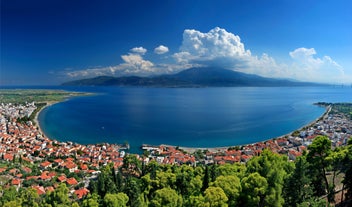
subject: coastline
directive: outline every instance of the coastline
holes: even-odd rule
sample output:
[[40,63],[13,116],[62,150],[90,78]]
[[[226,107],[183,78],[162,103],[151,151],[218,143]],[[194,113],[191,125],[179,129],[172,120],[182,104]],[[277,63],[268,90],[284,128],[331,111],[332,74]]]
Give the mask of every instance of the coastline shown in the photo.
[[[322,119],[329,114],[332,108],[330,104],[329,106],[325,106],[326,109],[324,113],[313,121],[297,129],[286,134],[271,138],[261,141],[257,142],[240,145],[227,146],[217,147],[208,147],[210,148],[204,147],[189,147],[177,146],[165,144],[161,144],[158,146],[165,147],[171,147],[176,148],[176,147],[187,152],[188,153],[193,153],[199,150],[203,151],[206,150],[210,152],[222,152],[232,147],[239,147],[243,146],[254,145],[258,143],[274,140],[292,135],[295,131],[300,131],[316,123],[321,119]],[[322,105],[319,105],[315,103],[313,104],[316,105],[320,107],[322,107]]]
[[[39,132],[42,136],[47,138],[51,140],[56,140],[55,138],[49,137],[45,134],[40,125],[39,118],[39,114],[46,108],[59,103],[64,102],[71,98],[77,96],[75,95],[70,95],[70,96],[65,98],[65,99],[58,101],[47,101],[43,102],[47,105],[44,106],[36,113],[33,121],[35,122],[35,126],[36,126]],[[82,95],[78,95],[81,96],[94,95],[94,93],[85,93]]]
[[50,139],[53,140],[53,139],[47,136],[46,135],[43,131],[40,125],[39,120],[39,115],[44,109],[53,105],[62,102],[60,101],[49,101],[44,103],[46,103],[46,105],[41,108],[35,115],[34,121],[37,128],[39,132],[42,136]]

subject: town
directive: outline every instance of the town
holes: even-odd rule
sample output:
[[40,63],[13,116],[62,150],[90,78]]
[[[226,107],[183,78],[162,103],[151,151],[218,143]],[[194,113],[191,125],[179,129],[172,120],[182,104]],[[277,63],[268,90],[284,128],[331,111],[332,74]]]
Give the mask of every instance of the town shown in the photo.
[[[23,122],[21,118],[30,116],[37,107],[34,102],[22,104],[0,103],[0,186],[7,187],[14,186],[18,189],[22,187],[35,189],[39,195],[54,191],[61,183],[65,183],[70,190],[70,197],[80,199],[89,193],[88,187],[90,180],[96,179],[102,166],[112,163],[115,169],[123,165],[124,158],[128,153],[128,146],[124,145],[106,143],[91,145],[84,145],[71,142],[61,142],[47,138],[32,121]],[[279,154],[286,155],[292,162],[306,150],[316,136],[321,135],[329,137],[335,147],[346,145],[347,141],[352,135],[352,118],[343,113],[330,113],[333,106],[327,106],[327,111],[321,117],[312,123],[292,133],[271,140],[240,146],[218,148],[200,149],[163,145],[157,146],[143,145],[144,154],[135,156],[146,165],[153,159],[160,164],[180,165],[185,164],[194,166],[199,165],[234,163],[245,163],[254,156],[259,155],[265,148]],[[6,163],[17,163],[12,166]]]

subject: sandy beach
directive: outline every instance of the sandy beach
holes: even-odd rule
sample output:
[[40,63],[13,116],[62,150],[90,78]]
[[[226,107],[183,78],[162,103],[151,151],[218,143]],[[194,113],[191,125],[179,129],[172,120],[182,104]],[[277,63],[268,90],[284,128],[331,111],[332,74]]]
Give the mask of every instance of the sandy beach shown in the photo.
[[47,137],[41,128],[38,117],[39,117],[39,115],[42,111],[43,110],[46,108],[58,103],[61,103],[57,101],[51,101],[49,102],[44,102],[47,104],[39,110],[35,115],[34,121],[36,126],[37,126],[38,130],[42,136],[49,138],[50,137]]

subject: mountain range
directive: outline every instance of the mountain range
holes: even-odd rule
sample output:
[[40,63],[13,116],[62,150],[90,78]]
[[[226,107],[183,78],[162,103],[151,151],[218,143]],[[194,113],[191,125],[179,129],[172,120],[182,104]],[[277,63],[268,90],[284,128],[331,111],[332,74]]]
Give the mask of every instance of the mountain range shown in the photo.
[[262,87],[285,86],[303,86],[320,85],[315,83],[304,82],[280,79],[262,77],[257,75],[249,74],[221,68],[211,67],[198,67],[187,69],[175,74],[162,75],[146,77],[132,76],[117,77],[107,76],[99,76],[97,77],[66,82],[61,85],[68,86],[131,86],[154,87],[225,87],[248,86]]

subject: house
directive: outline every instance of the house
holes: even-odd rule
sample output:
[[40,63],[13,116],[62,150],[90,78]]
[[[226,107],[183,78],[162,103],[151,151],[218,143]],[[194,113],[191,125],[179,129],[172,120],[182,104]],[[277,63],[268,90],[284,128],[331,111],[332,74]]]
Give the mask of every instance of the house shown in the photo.
[[49,167],[52,167],[52,163],[48,161],[44,161],[46,162],[42,162],[40,165],[41,169],[45,169]]
[[68,185],[77,185],[78,184],[77,180],[73,177],[72,178],[68,178],[66,181]]
[[14,157],[12,154],[7,153],[3,155],[4,160],[7,161],[12,161]]
[[14,178],[13,180],[12,178],[11,184],[13,185],[20,186],[21,182],[21,180],[19,179]]
[[77,197],[79,199],[83,198],[85,196],[89,193],[89,190],[86,188],[80,188],[82,189],[75,190],[74,193]]
[[73,172],[76,170],[77,170],[77,165],[75,163],[71,162],[66,162],[65,165],[65,169],[66,167],[69,171],[70,172],[72,173]]
[[302,153],[294,150],[289,150],[288,155],[289,159],[294,161],[295,160],[297,159],[295,158],[302,155]]
[[43,186],[32,186],[32,188],[36,190],[38,195],[40,196],[41,195],[45,194],[45,190]]
[[61,183],[66,181],[66,176],[64,175],[62,175],[57,178],[60,183],[61,181]]

